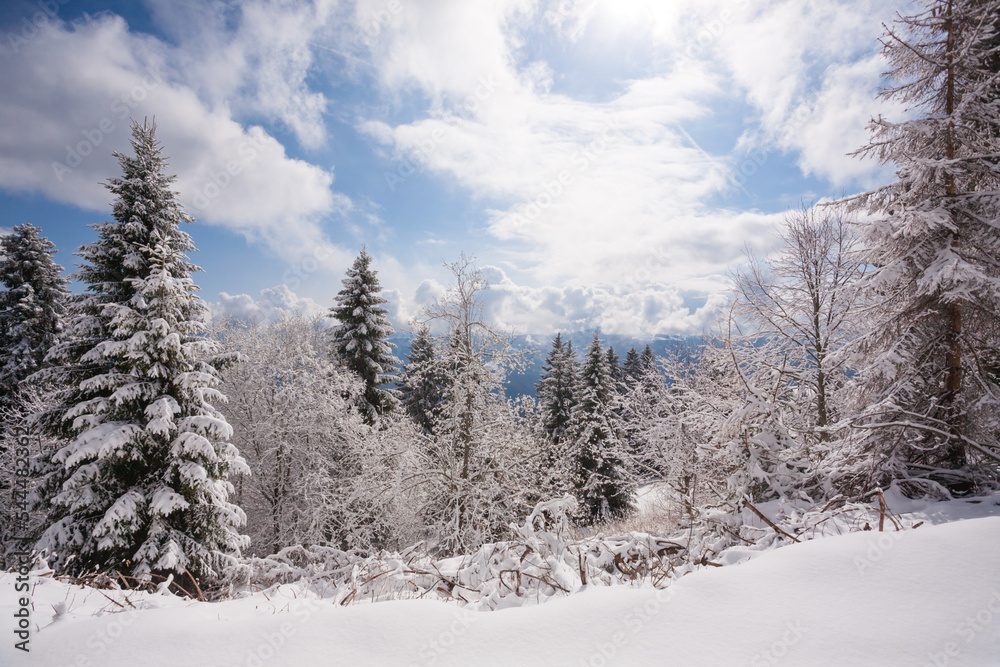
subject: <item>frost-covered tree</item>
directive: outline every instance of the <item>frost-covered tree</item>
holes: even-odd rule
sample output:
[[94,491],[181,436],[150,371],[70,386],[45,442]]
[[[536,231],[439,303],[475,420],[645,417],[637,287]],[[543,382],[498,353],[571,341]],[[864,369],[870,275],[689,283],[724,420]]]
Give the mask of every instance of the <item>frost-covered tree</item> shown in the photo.
[[781,421],[811,442],[829,440],[829,427],[840,419],[847,400],[844,390],[848,372],[843,347],[856,338],[862,325],[862,310],[857,287],[866,270],[855,222],[836,207],[806,208],[787,214],[778,231],[778,248],[765,259],[748,252],[746,266],[734,275],[735,313],[739,332],[731,348],[749,382],[776,388],[775,400],[782,403]]
[[640,373],[644,375],[648,373],[651,370],[655,369],[656,363],[656,356],[649,344],[647,344],[640,355],[639,364]]
[[392,353],[395,345],[387,340],[394,332],[387,316],[388,311],[381,306],[388,301],[382,297],[377,274],[371,267],[371,258],[363,248],[342,282],[343,288],[336,297],[336,305],[330,309],[329,316],[340,323],[332,328],[332,347],[335,358],[361,378],[366,389],[358,405],[370,424],[379,416],[400,407],[396,389],[384,386],[393,381],[392,368],[400,362]]
[[100,240],[81,248],[82,266],[76,276],[88,286],[67,326],[68,340],[51,349],[47,367],[33,377],[61,385],[56,406],[36,418],[43,432],[59,439],[60,446],[35,464],[40,477],[35,504],[45,512],[47,526],[36,546],[49,553],[53,567],[71,572],[116,571],[138,577],[190,572],[194,577],[215,575],[249,543],[239,531],[246,515],[228,500],[233,489],[228,477],[247,468],[229,439],[233,430],[212,403],[223,402],[216,365],[223,363],[215,344],[204,335],[206,309],[190,276],[194,267],[184,253],[194,249],[190,238],[178,225],[191,220],[177,203],[152,124],[132,124],[133,157],[115,153],[125,175],[106,184],[115,197],[113,222],[96,225]]
[[447,393],[447,375],[435,351],[434,340],[427,326],[419,326],[411,343],[406,362],[402,367],[399,379],[399,390],[402,404],[408,415],[427,432],[432,432],[435,420],[440,416],[442,403]]
[[227,318],[217,325],[215,333],[229,352],[239,355],[241,361],[223,372],[223,388],[229,400],[223,409],[251,473],[235,478],[235,501],[245,510],[254,554],[266,555],[295,544],[318,544],[334,542],[348,497],[346,463],[350,451],[365,434],[361,418],[350,402],[361,390],[360,380],[323,354],[319,329],[300,317],[284,317],[275,323],[263,323]]
[[631,435],[643,448],[638,464],[640,473],[656,473],[667,488],[680,516],[693,519],[704,505],[719,505],[718,493],[725,489],[731,470],[721,456],[725,440],[723,436],[729,418],[742,404],[737,377],[723,339],[707,336],[697,345],[678,346],[661,359],[663,371],[669,379],[668,384],[655,366],[648,371],[656,380],[634,382],[626,404]]
[[542,374],[536,386],[536,394],[538,399],[542,429],[554,445],[558,446],[569,424],[574,401],[574,393],[577,382],[577,364],[571,341],[564,345],[560,334],[556,335],[547,358],[542,368]]
[[609,346],[606,352],[606,361],[608,370],[615,390],[619,392],[623,390],[626,376],[625,371],[622,365],[620,358],[614,350],[613,346]]
[[633,347],[627,354],[623,370],[624,376],[619,386],[618,397],[619,413],[623,426],[626,447],[638,479],[652,480],[660,478],[664,472],[662,452],[657,449],[656,442],[648,438],[647,427],[663,409],[663,396],[666,389],[664,378],[656,364],[650,348],[647,344],[646,349],[651,356],[647,359],[645,352],[641,355]]
[[627,351],[623,364],[623,368],[626,375],[634,381],[638,380],[642,375],[642,368],[640,355],[634,347]]
[[591,522],[623,516],[631,510],[634,483],[624,450],[622,427],[614,409],[614,382],[597,332],[583,361],[575,396],[576,401],[568,431],[567,439],[571,444],[575,493],[580,501],[580,519]]
[[23,380],[41,368],[43,359],[63,331],[63,320],[69,296],[66,286],[68,281],[60,275],[62,268],[54,262],[55,246],[46,238],[39,235],[39,229],[29,224],[14,226],[13,233],[0,237],[0,408],[12,409],[18,389]]
[[875,267],[865,286],[881,306],[873,325],[859,347],[866,361],[861,374],[863,414],[856,425],[865,435],[861,447],[870,460],[869,471],[854,482],[863,489],[901,478],[917,493],[941,485],[963,491],[984,477],[995,481],[1000,452],[997,441],[1000,389],[994,380],[1000,319],[1000,140],[993,128],[1000,126],[1000,74],[997,69],[999,0],[924,0],[914,14],[900,17],[885,33],[882,51],[890,63],[889,84],[879,95],[907,106],[909,119],[896,122],[882,117],[871,121],[872,142],[858,152],[895,165],[898,180],[854,200],[876,217],[864,230],[869,262]]
[[520,366],[520,357],[513,347],[513,336],[498,330],[483,317],[483,294],[490,284],[471,258],[463,257],[448,266],[455,282],[445,294],[425,309],[424,321],[442,326],[448,338],[437,346],[440,359],[449,373],[447,394],[426,447],[424,468],[413,476],[420,486],[425,519],[440,550],[455,553],[499,537],[511,522],[528,510],[527,499],[538,495],[532,488],[531,458],[538,456],[538,444],[503,393],[503,383],[509,370]]

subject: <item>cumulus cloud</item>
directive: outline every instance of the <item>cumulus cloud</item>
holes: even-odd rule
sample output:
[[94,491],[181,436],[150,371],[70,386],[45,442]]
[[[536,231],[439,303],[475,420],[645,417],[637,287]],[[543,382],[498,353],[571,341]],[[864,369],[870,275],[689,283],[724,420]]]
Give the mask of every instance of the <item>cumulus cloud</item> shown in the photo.
[[225,292],[220,293],[216,302],[209,303],[211,315],[216,318],[228,315],[239,318],[249,318],[273,321],[284,315],[301,315],[307,317],[322,317],[328,310],[310,298],[297,296],[285,283],[262,290],[255,296],[247,294],[231,295]]
[[[483,201],[493,203],[487,225],[508,261],[529,272],[538,283],[612,282],[628,274],[651,253],[659,257],[656,280],[666,283],[717,274],[739,263],[744,242],[770,230],[774,217],[710,206],[709,202],[737,187],[749,151],[761,148],[792,153],[803,173],[827,179],[836,189],[884,177],[880,167],[845,155],[865,142],[866,120],[880,109],[873,97],[878,81],[877,37],[886,9],[861,0],[839,2],[776,0],[763,4],[726,0],[668,3],[639,0],[548,2],[499,1],[475,12],[461,0],[434,0],[417,12],[405,8],[372,39],[370,57],[384,86],[391,91],[417,89],[431,99],[426,116],[402,124],[368,119],[358,128],[387,149],[390,163],[416,165],[458,184]],[[540,17],[565,40],[578,43],[620,38],[651,42],[656,65],[622,82],[618,91],[594,101],[552,91],[552,68],[527,57],[525,46]],[[684,128],[709,120],[714,107],[749,103],[754,121],[729,153],[709,153]],[[359,15],[375,12],[373,0],[359,3]]]
[[619,285],[597,284],[558,287],[552,286],[534,287],[516,284],[499,267],[485,266],[484,274],[490,282],[490,288],[483,294],[486,315],[500,326],[517,332],[549,335],[560,331],[572,332],[598,329],[606,333],[646,336],[651,337],[657,334],[701,334],[713,325],[720,311],[729,300],[722,290],[696,295],[694,300],[699,305],[692,305],[689,299],[692,295],[677,287],[656,283]]
[[185,71],[176,68],[178,49],[154,38],[130,32],[121,17],[107,16],[70,25],[54,22],[42,27],[32,40],[0,58],[0,86],[4,91],[4,112],[0,118],[0,186],[10,191],[38,192],[52,199],[98,211],[107,211],[109,195],[100,182],[119,171],[111,151],[128,152],[129,120],[154,116],[173,173],[179,175],[175,185],[187,209],[203,222],[224,226],[268,247],[287,261],[299,261],[319,247],[343,255],[323,234],[323,221],[351,214],[352,200],[331,190],[333,173],[287,155],[282,144],[258,127],[243,127],[225,105],[206,104],[190,84]]
[[757,124],[748,129],[741,146],[771,146],[796,154],[803,173],[827,179],[835,186],[870,185],[886,177],[886,170],[875,163],[851,158],[848,154],[868,142],[867,122],[877,114],[898,115],[903,109],[874,97],[885,65],[876,50],[883,23],[907,4],[905,0],[874,4],[863,0],[845,0],[833,3],[822,0],[775,0],[764,4],[732,3],[732,17],[716,40],[711,41],[711,54],[758,112]]
[[185,73],[186,81],[213,107],[229,106],[240,117],[258,116],[282,123],[290,129],[300,144],[310,148],[323,145],[328,137],[324,116],[331,103],[324,94],[311,88],[307,80],[315,66],[313,42],[323,41],[330,28],[338,3],[334,0],[317,0],[310,2],[290,2],[286,0],[248,0],[235,5],[219,3],[178,3],[167,0],[156,0],[149,5],[157,24],[178,44],[171,61]]
[[[110,151],[128,149],[128,118],[154,114],[185,206],[205,223],[224,226],[270,249],[288,264],[284,291],[221,296],[217,309],[265,316],[312,307],[296,297],[309,276],[334,274],[354,257],[325,234],[334,220],[356,239],[388,245],[394,237],[392,226],[371,213],[379,204],[335,192],[333,170],[290,156],[281,142],[261,126],[280,122],[307,156],[326,145],[331,115],[353,125],[385,161],[387,186],[418,169],[471,197],[470,235],[480,246],[464,248],[488,259],[490,312],[502,323],[529,332],[601,328],[607,332],[690,333],[700,330],[721,306],[726,273],[741,263],[744,244],[765,246],[778,215],[724,206],[751,154],[763,151],[839,190],[884,179],[885,168],[844,155],[866,142],[865,122],[879,111],[899,115],[873,98],[883,66],[876,53],[881,24],[904,1],[810,0],[526,0],[387,2],[383,0],[260,0],[192,5],[150,0],[148,7],[161,38],[130,31],[120,17],[106,16],[75,25],[54,22],[0,61],[4,106],[0,121],[0,186],[106,212],[108,195],[99,182],[118,171]],[[393,320],[399,326],[444,291],[447,276],[413,256],[404,267],[386,251],[379,259]],[[325,81],[319,52],[334,54],[343,78]],[[329,92],[346,81],[365,99],[348,103]],[[420,243],[424,249],[463,240],[431,231]],[[703,135],[726,122],[726,136],[705,149]],[[794,199],[808,193],[776,193]]]

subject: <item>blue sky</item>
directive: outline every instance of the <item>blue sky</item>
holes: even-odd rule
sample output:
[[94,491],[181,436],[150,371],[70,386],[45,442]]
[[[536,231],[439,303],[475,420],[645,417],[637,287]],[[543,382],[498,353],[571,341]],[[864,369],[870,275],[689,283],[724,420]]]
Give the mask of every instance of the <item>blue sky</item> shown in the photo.
[[60,263],[70,269],[76,247],[95,238],[88,225],[111,216],[104,180],[119,174],[112,150],[128,150],[128,119],[154,115],[182,203],[199,220],[187,228],[200,250],[194,258],[206,271],[195,278],[215,311],[270,316],[282,309],[318,312],[331,305],[344,271],[364,243],[374,257],[397,325],[402,325],[448,285],[444,264],[464,253],[476,256],[492,281],[487,310],[499,324],[532,334],[595,329],[638,336],[700,333],[724,306],[728,272],[739,267],[745,246],[766,253],[783,213],[796,205],[865,189],[892,178],[891,168],[847,156],[867,141],[866,123],[873,115],[906,113],[875,99],[883,64],[876,39],[903,2],[863,0],[347,0],[222,2],[7,0],[0,12],[0,229],[31,221],[58,245]]

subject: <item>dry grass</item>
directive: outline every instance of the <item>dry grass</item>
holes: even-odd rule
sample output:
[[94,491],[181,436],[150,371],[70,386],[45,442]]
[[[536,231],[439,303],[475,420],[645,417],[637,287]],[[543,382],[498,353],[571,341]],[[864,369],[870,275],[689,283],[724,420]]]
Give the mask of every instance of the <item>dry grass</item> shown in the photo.
[[587,526],[576,526],[573,531],[573,538],[582,539],[600,534],[607,535],[619,535],[631,532],[639,532],[659,536],[667,536],[674,532],[678,527],[683,510],[681,506],[667,497],[665,493],[654,487],[647,487],[641,491],[637,510],[625,518]]

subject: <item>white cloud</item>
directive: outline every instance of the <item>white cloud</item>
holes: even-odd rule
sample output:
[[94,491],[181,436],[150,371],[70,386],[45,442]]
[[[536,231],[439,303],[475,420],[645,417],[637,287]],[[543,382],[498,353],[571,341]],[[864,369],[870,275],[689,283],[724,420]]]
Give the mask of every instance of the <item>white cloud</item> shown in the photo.
[[324,40],[337,5],[334,0],[316,0],[308,2],[291,2],[287,0],[248,0],[234,5],[219,3],[178,3],[167,0],[153,0],[150,7],[157,25],[178,43],[171,60],[184,71],[187,82],[213,108],[229,106],[240,117],[260,116],[285,123],[304,147],[322,146],[328,137],[324,118],[331,101],[310,87],[306,79],[315,68],[313,42]]
[[[717,310],[726,272],[740,263],[743,244],[766,245],[776,216],[712,204],[734,187],[735,175],[753,151],[785,152],[803,172],[841,189],[885,178],[885,169],[844,155],[865,142],[867,117],[887,108],[872,99],[882,65],[875,53],[880,25],[903,0],[879,4],[864,0],[676,0],[399,0],[312,1],[270,0],[192,5],[150,0],[154,23],[167,34],[164,40],[129,32],[121,19],[105,18],[77,27],[50,25],[19,52],[0,59],[4,106],[0,121],[0,185],[106,212],[108,195],[98,182],[119,171],[109,152],[127,149],[128,132],[116,109],[155,116],[188,210],[205,222],[235,230],[289,262],[288,294],[305,289],[303,282],[341,271],[354,255],[330,242],[323,229],[336,219],[354,238],[391,244],[394,231],[374,213],[379,204],[335,193],[331,170],[289,156],[280,142],[253,123],[283,122],[306,151],[325,145],[328,117],[350,118],[391,163],[389,179],[415,162],[430,174],[469,193],[491,238],[467,249],[506,271],[490,294],[491,313],[512,326],[535,332],[599,327],[610,332],[696,332]],[[399,325],[442,290],[447,275],[414,259],[405,267],[387,253],[378,259]],[[357,92],[372,95],[355,108],[317,91],[317,80],[331,73],[316,49],[332,51]],[[592,89],[567,87],[560,64],[589,52],[612,55],[595,75],[575,73]],[[744,114],[743,124],[707,151],[691,138],[731,114]],[[51,167],[94,136],[101,140],[78,167],[56,175]],[[268,310],[259,297],[225,295],[226,309]],[[463,240],[428,230],[424,249]],[[106,117],[115,128],[96,133]],[[774,197],[810,196],[793,190]]]
[[[666,283],[722,273],[741,261],[740,248],[748,240],[769,232],[774,217],[706,206],[710,199],[731,188],[748,151],[759,146],[792,152],[804,174],[820,176],[839,188],[883,176],[878,166],[844,155],[864,143],[867,118],[879,108],[873,97],[878,81],[877,36],[888,9],[859,0],[839,3],[779,0],[764,5],[734,0],[671,3],[625,0],[532,3],[509,0],[475,8],[458,0],[437,0],[417,9],[404,4],[373,40],[370,56],[387,91],[416,89],[429,97],[427,115],[407,123],[363,122],[358,128],[391,150],[391,160],[406,160],[461,186],[484,202],[494,203],[488,225],[510,263],[528,271],[539,284],[593,284],[618,280],[651,253],[659,258],[656,280]],[[622,82],[621,91],[601,101],[583,100],[552,92],[552,69],[524,58],[526,36],[541,17],[565,38],[578,43],[612,38],[651,39],[661,64],[645,76]],[[711,155],[695,143],[683,128],[711,119],[714,106],[749,103],[758,116],[730,154]],[[359,3],[359,16],[373,13],[376,1]]]
[[258,127],[243,128],[224,105],[210,106],[200,99],[183,72],[174,68],[178,50],[152,37],[130,33],[122,19],[111,16],[72,25],[51,23],[16,53],[5,53],[0,60],[0,86],[4,91],[4,112],[0,118],[0,187],[12,191],[38,192],[55,200],[106,213],[110,196],[100,183],[120,172],[111,152],[128,152],[129,118],[154,117],[172,172],[179,176],[175,186],[189,211],[204,222],[224,226],[267,246],[286,261],[300,261],[319,247],[328,255],[347,256],[324,237],[322,222],[349,214],[354,204],[346,197],[332,192],[333,173],[287,155],[282,145]]
[[[485,266],[483,270],[490,283],[490,289],[483,294],[488,318],[502,327],[519,332],[550,335],[560,331],[572,332],[598,329],[608,334],[623,334],[651,337],[656,334],[701,334],[713,325],[720,311],[728,301],[726,294],[717,289],[708,293],[688,294],[677,288],[655,283],[607,284],[555,287],[533,287],[515,284],[500,267]],[[688,296],[695,296],[696,306],[687,302]],[[720,280],[717,288],[725,284]]]
[[225,292],[220,293],[217,301],[209,304],[211,314],[214,318],[229,315],[239,318],[251,318],[274,321],[284,315],[301,315],[307,317],[323,317],[328,310],[308,297],[300,297],[284,284],[260,291],[256,297],[246,294],[231,295]]
[[909,0],[894,0],[890,3],[872,3],[865,0],[847,0],[835,3],[824,0],[776,0],[766,4],[733,3],[733,19],[711,44],[711,54],[758,111],[757,125],[750,128],[741,145],[776,148],[798,154],[798,163],[803,173],[827,179],[836,187],[867,186],[886,179],[886,168],[846,155],[868,142],[866,126],[870,118],[879,114],[896,115],[902,110],[875,98],[885,64],[877,54],[882,22],[891,20],[895,10],[904,7]]

